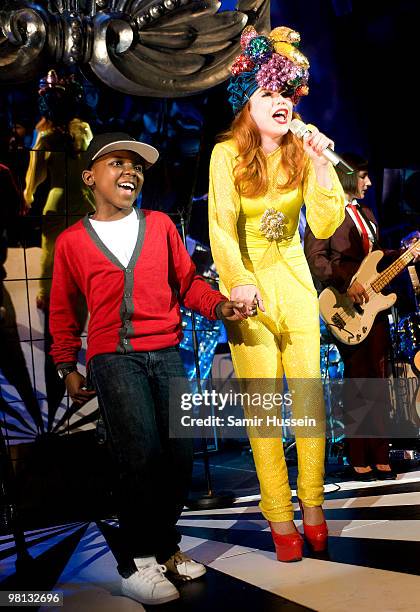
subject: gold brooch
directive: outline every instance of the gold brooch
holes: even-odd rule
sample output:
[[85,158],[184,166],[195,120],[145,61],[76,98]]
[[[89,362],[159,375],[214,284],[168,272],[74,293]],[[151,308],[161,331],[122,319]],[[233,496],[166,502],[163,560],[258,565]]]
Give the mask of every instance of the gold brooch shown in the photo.
[[286,216],[281,212],[277,211],[273,208],[268,208],[264,213],[261,218],[260,229],[261,233],[270,241],[277,240],[283,237],[285,228],[285,222]]

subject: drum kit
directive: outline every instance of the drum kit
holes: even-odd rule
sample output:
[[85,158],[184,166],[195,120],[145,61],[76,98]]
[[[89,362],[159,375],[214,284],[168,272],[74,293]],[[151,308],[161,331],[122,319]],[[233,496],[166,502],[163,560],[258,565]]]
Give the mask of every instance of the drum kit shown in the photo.
[[419,377],[420,375],[420,312],[416,312],[408,315],[402,318],[397,325],[391,324],[391,333],[393,338],[396,356],[401,361],[409,363],[414,374]]
[[[204,379],[209,377],[216,348],[223,331],[223,326],[220,320],[212,321],[181,306],[183,339],[180,343],[180,353],[189,381],[197,378]],[[199,242],[194,241],[193,250],[191,256],[196,266],[197,273],[204,277],[212,284],[217,282],[218,278],[211,255],[210,249]],[[197,373],[197,363],[199,371]]]
[[321,373],[322,379],[343,379],[344,373],[344,365],[336,345],[332,343],[333,339],[326,326],[323,320],[320,317],[320,330],[321,338],[320,357]]
[[[391,333],[393,340],[397,359],[410,364],[413,373],[420,378],[420,283],[415,263],[408,267],[408,271],[413,290],[416,307],[415,312],[403,317],[396,326],[391,325]],[[413,240],[420,240],[420,231],[416,230],[404,238],[401,242],[402,248],[408,248]]]
[[[195,350],[198,350],[199,375],[200,379],[207,379],[210,373],[214,356],[221,332],[222,325],[220,320],[214,321],[210,321],[203,316],[181,307],[183,338],[180,344],[180,352],[189,381],[198,377],[196,365]],[[196,334],[197,342],[195,349],[194,334]]]

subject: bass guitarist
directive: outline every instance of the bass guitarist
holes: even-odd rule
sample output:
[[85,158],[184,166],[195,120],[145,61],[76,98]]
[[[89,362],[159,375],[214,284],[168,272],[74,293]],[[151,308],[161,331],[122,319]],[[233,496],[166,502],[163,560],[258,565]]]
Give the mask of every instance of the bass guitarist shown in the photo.
[[[304,244],[305,252],[312,275],[323,287],[330,286],[345,294],[356,304],[362,304],[369,300],[366,290],[357,280],[352,280],[365,256],[371,251],[380,248],[378,244],[378,224],[370,208],[357,202],[363,200],[371,182],[369,178],[367,161],[356,154],[342,154],[343,159],[356,170],[352,175],[344,174],[337,169],[337,173],[344,190],[347,202],[345,219],[342,224],[329,239],[316,239],[307,224],[305,233]],[[388,377],[390,339],[389,328],[386,311],[377,315],[368,337],[359,344],[350,346],[337,341],[337,347],[343,360],[345,378],[384,378]],[[396,479],[396,474],[389,465],[389,440],[385,437],[379,437],[385,429],[385,421],[389,418],[386,406],[380,411],[370,414],[369,418],[375,422],[369,423],[369,427],[377,432],[378,438],[347,438],[347,457],[354,471],[354,479],[364,481]],[[384,260],[396,258],[400,255],[400,251],[385,250]]]

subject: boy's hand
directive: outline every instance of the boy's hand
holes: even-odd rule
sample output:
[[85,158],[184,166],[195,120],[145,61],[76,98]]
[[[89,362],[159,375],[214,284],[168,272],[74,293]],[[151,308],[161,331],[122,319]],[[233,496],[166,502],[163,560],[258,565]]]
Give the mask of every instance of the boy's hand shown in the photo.
[[86,378],[77,371],[75,371],[68,374],[65,379],[65,384],[69,395],[73,402],[81,406],[86,403],[96,395],[95,391],[86,389]]
[[221,303],[220,311],[222,315],[226,320],[233,321],[246,319],[249,315],[248,308],[243,302],[237,301],[227,301]]

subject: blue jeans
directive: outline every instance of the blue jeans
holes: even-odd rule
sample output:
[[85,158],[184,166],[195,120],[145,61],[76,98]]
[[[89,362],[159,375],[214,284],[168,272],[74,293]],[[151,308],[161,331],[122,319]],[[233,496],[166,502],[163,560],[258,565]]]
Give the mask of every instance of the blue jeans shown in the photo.
[[177,346],[155,351],[124,354],[100,354],[92,358],[89,365],[89,375],[97,394],[113,456],[117,465],[118,478],[119,532],[118,543],[113,551],[117,559],[119,572],[126,578],[136,570],[132,558],[155,555],[159,562],[164,562],[177,551],[180,538],[176,525],[187,497],[192,473],[193,453],[192,441],[185,439],[169,439],[169,404],[170,380],[174,377],[186,377]]

